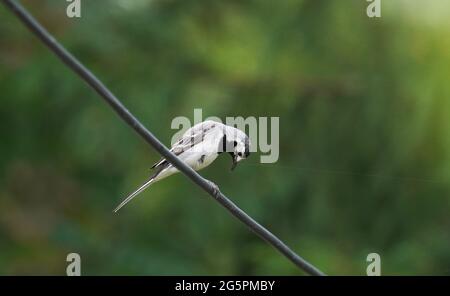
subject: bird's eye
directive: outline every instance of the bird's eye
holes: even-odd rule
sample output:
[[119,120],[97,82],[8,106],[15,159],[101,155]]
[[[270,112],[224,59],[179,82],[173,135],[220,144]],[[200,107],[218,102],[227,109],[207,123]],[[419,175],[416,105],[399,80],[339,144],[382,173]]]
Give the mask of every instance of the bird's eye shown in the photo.
[[234,141],[233,144],[235,148],[237,145],[237,141]]
[[240,153],[239,151],[238,156],[241,157],[242,155],[241,151]]

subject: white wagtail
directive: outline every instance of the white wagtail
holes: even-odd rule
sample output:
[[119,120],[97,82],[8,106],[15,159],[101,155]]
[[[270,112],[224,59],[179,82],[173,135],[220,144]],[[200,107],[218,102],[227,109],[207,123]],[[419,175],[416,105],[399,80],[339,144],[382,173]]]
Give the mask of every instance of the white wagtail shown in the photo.
[[[195,125],[186,131],[181,138],[174,144],[170,150],[173,153],[193,169],[197,171],[209,166],[222,152],[228,152],[232,158],[232,170],[235,168],[238,162],[248,157],[250,153],[250,144],[248,136],[239,129],[214,121],[208,120]],[[178,169],[171,165],[166,159],[163,158],[151,167],[156,170],[149,179],[141,186],[122,201],[114,211],[116,212],[140,193],[152,184],[178,172]]]

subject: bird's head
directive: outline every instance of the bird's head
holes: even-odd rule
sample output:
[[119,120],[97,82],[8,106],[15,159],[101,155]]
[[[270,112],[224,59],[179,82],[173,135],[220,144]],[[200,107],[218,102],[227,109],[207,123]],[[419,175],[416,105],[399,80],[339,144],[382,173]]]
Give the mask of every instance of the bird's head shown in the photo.
[[229,153],[232,158],[232,165],[231,170],[234,170],[238,163],[243,160],[247,158],[250,154],[250,144],[249,137],[243,132],[237,129],[233,129],[232,133],[228,133],[228,137],[224,137],[224,142],[226,142],[226,149],[225,151]]

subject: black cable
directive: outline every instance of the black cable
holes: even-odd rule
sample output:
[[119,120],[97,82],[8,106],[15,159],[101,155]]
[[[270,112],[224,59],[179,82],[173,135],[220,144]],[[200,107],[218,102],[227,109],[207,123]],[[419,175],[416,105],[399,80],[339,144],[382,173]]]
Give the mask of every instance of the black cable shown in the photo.
[[279,251],[287,258],[307,273],[311,275],[326,275],[290,249],[286,244],[248,215],[223,194],[209,181],[202,177],[172,153],[149,131],[139,122],[101,81],[69,52],[47,31],[34,18],[26,9],[14,0],[2,0],[5,5],[43,42],[69,67],[74,71],[102,97],[116,112],[123,120],[127,123],[153,147],[172,164],[195,183],[207,192],[233,215],[246,225],[254,232]]

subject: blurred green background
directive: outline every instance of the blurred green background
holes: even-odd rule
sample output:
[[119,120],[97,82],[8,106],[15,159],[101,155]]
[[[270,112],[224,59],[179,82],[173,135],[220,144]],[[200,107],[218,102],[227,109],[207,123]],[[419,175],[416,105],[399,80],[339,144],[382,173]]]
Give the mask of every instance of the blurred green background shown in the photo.
[[[362,0],[246,1],[126,0],[82,1],[82,18],[70,20],[65,13],[67,1],[21,1],[72,53],[91,69],[155,135],[168,145],[175,131],[169,128],[174,116],[193,117],[193,108],[203,108],[203,116],[280,116],[280,160],[275,164],[259,164],[259,154],[254,154],[231,174],[229,157],[221,157],[201,174],[217,183],[225,194],[309,261],[328,274],[366,275],[366,254],[377,251],[381,257],[382,275],[450,275],[450,37],[449,0],[382,0],[382,18],[372,20],[365,15],[368,2]],[[13,15],[0,4],[0,274],[65,274],[67,253],[74,252],[81,254],[83,275],[202,275],[295,275],[304,274],[245,227],[181,174],[154,185],[115,216],[111,211],[122,198],[149,177],[149,168],[160,156],[116,116],[104,102],[24,28]]]

